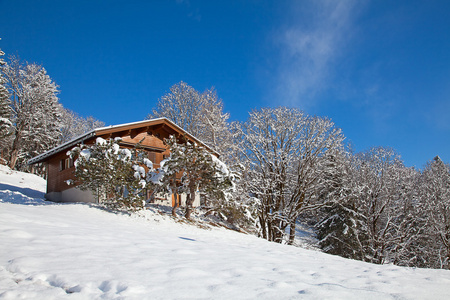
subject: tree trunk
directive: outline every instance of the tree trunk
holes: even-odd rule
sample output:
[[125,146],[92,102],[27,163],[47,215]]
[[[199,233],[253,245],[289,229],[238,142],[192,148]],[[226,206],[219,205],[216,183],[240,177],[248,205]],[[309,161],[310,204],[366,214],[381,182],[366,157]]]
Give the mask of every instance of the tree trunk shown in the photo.
[[18,158],[19,152],[19,146],[22,135],[21,130],[17,130],[16,133],[13,143],[11,151],[10,158],[9,167],[12,169],[14,169]]
[[293,245],[294,244],[296,229],[295,231],[296,227],[296,223],[295,220],[293,221],[291,221],[290,226],[289,239],[288,243],[289,245]]
[[259,217],[261,229],[261,232],[263,239],[268,239],[267,232],[267,227],[266,223],[265,218],[264,218],[260,215]]
[[176,210],[179,204],[177,191],[176,190],[176,173],[173,178],[172,187],[172,192],[174,199],[174,204],[172,210],[172,216],[175,217],[176,217]]
[[190,185],[190,193],[187,198],[186,201],[186,208],[185,217],[188,219],[190,219],[191,213],[192,213],[193,203],[195,199],[195,185]]
[[179,204],[178,198],[178,194],[176,192],[171,195],[174,197],[174,204],[172,210],[172,216],[175,217],[176,217],[176,210]]
[[11,151],[9,167],[12,169],[14,169],[18,158],[19,151],[18,149],[14,149]]
[[273,226],[272,224],[273,232],[273,241],[281,244],[283,240],[283,234],[281,231],[283,227],[280,221],[277,221],[275,222],[276,226]]
[[268,241],[272,241],[274,240],[273,235],[273,231],[272,224],[271,220],[267,220],[267,234],[268,232],[267,239]]

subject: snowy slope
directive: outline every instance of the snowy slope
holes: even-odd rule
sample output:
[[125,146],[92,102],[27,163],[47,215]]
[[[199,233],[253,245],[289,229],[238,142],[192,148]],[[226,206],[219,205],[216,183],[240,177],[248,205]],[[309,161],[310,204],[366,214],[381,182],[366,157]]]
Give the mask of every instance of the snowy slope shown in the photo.
[[450,271],[432,270],[373,265],[332,256],[315,251],[266,242],[258,238],[222,229],[203,230],[193,226],[173,222],[170,217],[147,212],[138,216],[116,215],[86,204],[54,204],[35,199],[45,191],[45,182],[39,178],[31,175],[10,171],[2,166],[0,170],[0,256],[0,299],[327,299],[450,299]]
[[43,199],[46,189],[46,181],[38,176],[26,173],[21,172],[13,171],[6,166],[0,164],[0,197],[3,201],[7,200],[9,202],[19,201],[21,203],[25,200],[31,203],[35,203],[34,199]]

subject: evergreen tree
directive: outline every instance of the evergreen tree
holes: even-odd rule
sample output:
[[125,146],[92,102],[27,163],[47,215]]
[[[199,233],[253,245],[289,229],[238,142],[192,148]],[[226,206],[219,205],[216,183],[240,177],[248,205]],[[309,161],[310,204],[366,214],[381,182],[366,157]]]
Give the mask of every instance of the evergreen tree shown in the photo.
[[339,201],[333,203],[331,207],[326,207],[324,210],[328,217],[323,220],[317,226],[317,237],[319,240],[319,245],[324,252],[352,259],[364,260],[365,251],[361,251],[367,240],[367,236],[364,230],[360,230],[365,226],[362,219],[358,213],[354,203],[350,201]]
[[[224,163],[223,163],[205,149],[195,143],[189,142],[185,137],[181,143],[173,136],[165,142],[169,145],[171,153],[169,158],[161,162],[160,170],[154,173],[150,180],[155,183],[159,183],[166,190],[176,194],[181,193],[187,193],[185,217],[190,218],[197,190],[201,193],[205,194],[215,201],[227,199],[226,190],[232,187],[233,175]],[[181,175],[180,182],[180,186],[176,186],[175,179],[178,173]],[[176,206],[175,204],[173,213],[175,213]]]
[[[218,97],[216,92],[213,88],[205,90],[202,94],[184,82],[173,85],[169,90],[171,91],[159,99],[157,106],[147,118],[165,117],[170,119],[188,132],[192,134],[219,154],[222,161],[226,163],[236,173],[240,168],[239,164],[236,164],[236,158],[239,154],[239,141],[235,140],[232,128],[234,124],[228,122],[229,115],[223,112],[223,102]],[[244,203],[237,203],[245,200],[241,197],[234,194],[228,195],[229,201],[208,201],[208,208],[210,212],[222,212],[224,217],[228,216],[237,220],[237,213],[242,211]],[[217,197],[211,197],[206,194],[202,194],[202,199],[217,199]],[[233,197],[234,201],[229,200]]]
[[135,210],[142,209],[144,205],[144,193],[146,186],[145,176],[146,172],[143,166],[146,162],[149,167],[148,160],[140,162],[135,159],[141,157],[137,153],[138,150],[134,149],[134,157],[131,150],[119,148],[119,139],[113,140],[105,140],[101,138],[97,138],[96,143],[92,145],[81,145],[75,148],[70,152],[70,156],[75,160],[75,174],[79,189],[91,191],[99,203],[103,204],[110,208],[115,209]]
[[363,246],[367,240],[365,233],[365,224],[363,216],[359,212],[354,192],[356,182],[351,179],[354,174],[352,155],[347,153],[339,153],[329,159],[329,165],[325,174],[328,184],[326,189],[321,191],[321,197],[329,199],[329,205],[322,209],[323,218],[316,226],[316,234],[319,241],[319,245],[324,252],[348,258],[363,260],[365,255]]

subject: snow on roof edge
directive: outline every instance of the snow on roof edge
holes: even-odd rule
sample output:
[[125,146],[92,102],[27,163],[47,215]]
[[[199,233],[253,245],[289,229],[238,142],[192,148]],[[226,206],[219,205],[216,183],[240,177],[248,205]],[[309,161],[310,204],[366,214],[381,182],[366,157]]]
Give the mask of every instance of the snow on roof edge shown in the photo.
[[150,119],[139,121],[133,122],[121,124],[105,126],[105,127],[96,128],[93,130],[98,131],[103,130],[112,129],[120,127],[128,126],[132,125],[136,125],[140,123],[143,123],[151,121],[163,120],[167,120],[172,123],[174,122],[164,117],[161,118]]

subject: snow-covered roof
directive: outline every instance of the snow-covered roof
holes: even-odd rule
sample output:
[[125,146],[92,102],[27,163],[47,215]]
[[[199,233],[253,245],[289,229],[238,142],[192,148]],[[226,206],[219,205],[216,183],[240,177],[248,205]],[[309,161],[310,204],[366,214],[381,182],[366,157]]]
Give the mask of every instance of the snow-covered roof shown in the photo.
[[190,139],[198,143],[203,145],[211,152],[217,155],[219,154],[204,143],[182,128],[169,119],[167,118],[157,118],[153,119],[135,122],[109,126],[97,128],[75,138],[33,158],[28,161],[28,164],[32,164],[44,161],[49,157],[57,153],[79,144],[92,137],[98,136],[106,133],[113,132],[117,132],[128,128],[137,128],[164,123],[168,124],[178,131],[186,135]]

